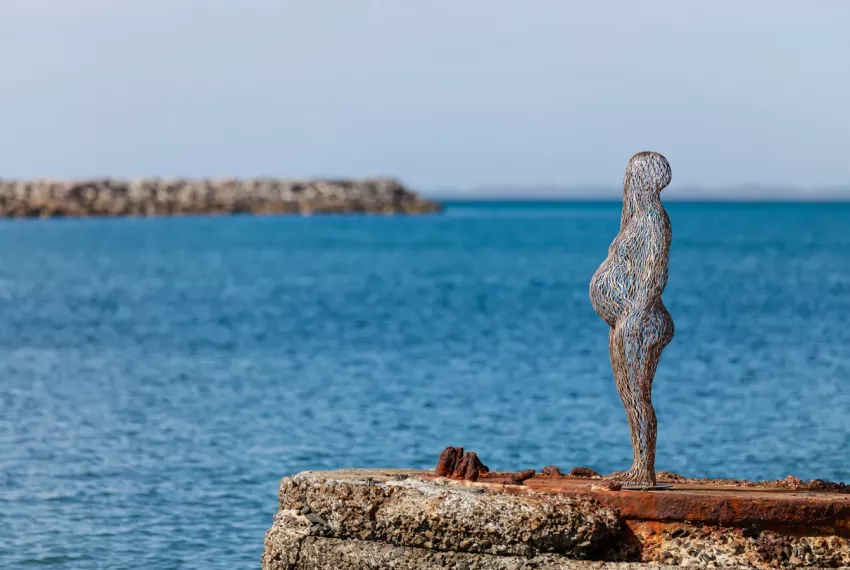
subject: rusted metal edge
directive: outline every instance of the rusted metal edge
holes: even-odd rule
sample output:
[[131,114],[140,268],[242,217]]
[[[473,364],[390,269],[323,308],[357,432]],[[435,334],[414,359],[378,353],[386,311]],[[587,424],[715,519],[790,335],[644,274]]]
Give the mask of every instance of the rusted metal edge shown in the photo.
[[[617,511],[622,519],[629,521],[685,522],[740,527],[755,525],[765,527],[804,527],[844,536],[850,535],[850,496],[812,492],[800,493],[763,491],[731,486],[721,489],[714,486],[699,488],[695,485],[682,486],[674,484],[671,490],[657,491],[610,491],[598,486],[591,488],[592,480],[563,479],[556,481],[538,476],[525,481],[523,486],[506,485],[501,482],[490,482],[485,477],[476,482],[450,480],[451,484],[477,487],[504,493],[559,494],[591,499]],[[427,480],[438,479],[436,475],[421,473],[420,478]]]

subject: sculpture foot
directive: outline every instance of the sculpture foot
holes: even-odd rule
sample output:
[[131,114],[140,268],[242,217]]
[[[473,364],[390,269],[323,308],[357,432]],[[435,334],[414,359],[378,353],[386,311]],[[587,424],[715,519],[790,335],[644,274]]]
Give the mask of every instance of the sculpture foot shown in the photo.
[[633,466],[629,471],[612,473],[610,479],[620,482],[624,488],[652,488],[656,487],[656,481],[653,473],[646,469],[637,468]]

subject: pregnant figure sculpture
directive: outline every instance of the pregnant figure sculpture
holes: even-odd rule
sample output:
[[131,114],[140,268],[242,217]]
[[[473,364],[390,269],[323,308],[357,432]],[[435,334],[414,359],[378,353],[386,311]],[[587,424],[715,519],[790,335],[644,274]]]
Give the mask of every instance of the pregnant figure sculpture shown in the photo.
[[657,428],[656,416],[651,401],[651,388],[662,350],[673,338],[674,324],[661,299],[668,278],[668,254],[672,236],[669,218],[660,201],[660,192],[671,182],[671,168],[665,157],[655,152],[640,152],[631,158],[626,169],[620,231],[609,247],[607,258],[597,270],[590,283],[590,298],[596,312],[610,326],[609,343],[610,358],[618,392],[626,409],[633,450],[633,464],[629,470],[616,476],[625,483],[650,487],[656,484],[654,463],[655,459]]

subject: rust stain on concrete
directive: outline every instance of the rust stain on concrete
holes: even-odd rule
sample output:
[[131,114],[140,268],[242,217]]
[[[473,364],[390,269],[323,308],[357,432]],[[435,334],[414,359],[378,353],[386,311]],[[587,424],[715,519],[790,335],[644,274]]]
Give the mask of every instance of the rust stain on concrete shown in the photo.
[[[850,533],[850,495],[825,491],[782,489],[759,486],[745,486],[738,484],[671,483],[671,489],[647,491],[632,490],[612,491],[603,488],[597,479],[565,476],[537,475],[522,480],[522,486],[507,485],[506,480],[512,477],[507,473],[481,474],[476,482],[452,481],[453,484],[472,485],[496,492],[514,493],[559,494],[591,498],[610,508],[616,509],[625,521],[683,522],[743,527],[755,525],[765,528],[804,526],[808,528],[821,526],[824,532],[846,536]],[[425,474],[419,476],[425,480],[437,479],[437,475]]]

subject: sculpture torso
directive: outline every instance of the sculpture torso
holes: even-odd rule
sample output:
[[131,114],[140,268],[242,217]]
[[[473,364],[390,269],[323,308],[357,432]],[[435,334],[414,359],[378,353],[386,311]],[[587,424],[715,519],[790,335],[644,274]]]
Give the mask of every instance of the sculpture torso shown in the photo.
[[[659,201],[633,213],[628,219],[624,219],[620,232],[609,246],[607,257],[595,272],[590,284],[590,298],[596,313],[612,327],[632,307],[641,308],[650,306],[659,301],[667,282],[667,266],[671,234],[669,218]],[[663,264],[662,272],[645,272],[646,248],[657,249],[658,258]]]

